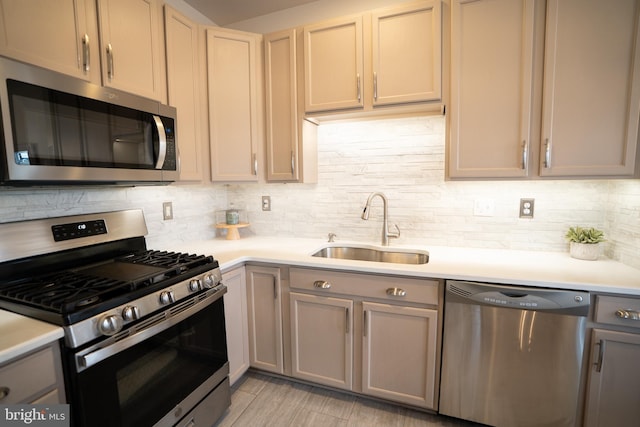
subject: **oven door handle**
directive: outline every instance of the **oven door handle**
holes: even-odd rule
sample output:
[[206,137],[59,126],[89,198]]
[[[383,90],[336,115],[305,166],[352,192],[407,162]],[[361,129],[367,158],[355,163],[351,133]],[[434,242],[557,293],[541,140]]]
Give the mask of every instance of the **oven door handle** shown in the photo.
[[78,373],[87,369],[106,359],[119,353],[167,329],[173,326],[207,307],[220,298],[227,292],[227,287],[223,285],[216,288],[214,292],[207,295],[203,300],[201,295],[180,303],[166,311],[153,316],[132,327],[124,332],[129,335],[121,339],[120,335],[115,335],[110,339],[102,343],[100,343],[81,352],[76,355],[76,369]]

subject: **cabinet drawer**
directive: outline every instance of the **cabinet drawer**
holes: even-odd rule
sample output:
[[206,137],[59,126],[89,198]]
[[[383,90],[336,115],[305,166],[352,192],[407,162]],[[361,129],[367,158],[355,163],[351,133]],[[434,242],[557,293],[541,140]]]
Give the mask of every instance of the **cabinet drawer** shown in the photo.
[[290,272],[290,287],[293,289],[312,290],[328,294],[344,294],[395,301],[434,305],[438,305],[438,291],[439,281],[430,279],[422,279],[400,278],[393,276],[384,276],[321,270],[312,269],[292,268]]
[[640,328],[640,298],[617,297],[609,296],[604,296],[599,295],[596,297],[595,320],[598,323],[639,328]]
[[58,371],[55,365],[55,359],[52,347],[48,347],[0,368],[0,389],[5,390],[6,396],[0,400],[0,404],[4,404],[25,403],[27,399],[38,394],[57,383],[56,373]]

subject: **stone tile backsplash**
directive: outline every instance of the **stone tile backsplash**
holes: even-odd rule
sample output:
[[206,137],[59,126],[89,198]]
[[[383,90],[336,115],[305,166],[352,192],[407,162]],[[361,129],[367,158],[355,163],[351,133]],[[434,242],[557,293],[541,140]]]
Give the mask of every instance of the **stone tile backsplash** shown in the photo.
[[[330,232],[336,233],[339,239],[379,243],[382,225],[382,204],[379,198],[374,201],[369,221],[363,221],[360,216],[368,195],[375,191],[382,191],[389,198],[389,220],[401,228],[401,238],[390,241],[397,244],[422,242],[426,245],[461,246],[531,250],[567,251],[564,233],[570,225],[592,226],[605,229],[608,239],[605,248],[607,255],[640,268],[640,180],[484,181],[445,181],[445,120],[441,115],[355,122],[338,122],[321,125],[319,129],[319,178],[317,184],[287,184],[231,185],[227,196],[229,201],[248,208],[253,232],[260,235],[285,235],[323,238]],[[535,215],[533,219],[519,219],[519,198],[535,198]],[[494,204],[494,216],[474,216],[475,200],[488,200]],[[261,195],[271,195],[272,211],[263,213],[260,209]]]

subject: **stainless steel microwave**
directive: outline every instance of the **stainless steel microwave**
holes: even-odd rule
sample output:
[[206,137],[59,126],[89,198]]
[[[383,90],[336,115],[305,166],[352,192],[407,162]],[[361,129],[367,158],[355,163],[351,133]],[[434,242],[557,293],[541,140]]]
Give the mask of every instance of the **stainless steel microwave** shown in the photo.
[[179,171],[178,151],[176,143],[176,109],[156,101],[92,84],[82,80],[4,58],[0,58],[0,139],[2,155],[0,159],[0,185],[9,186],[95,184],[112,185],[167,184],[177,179]]

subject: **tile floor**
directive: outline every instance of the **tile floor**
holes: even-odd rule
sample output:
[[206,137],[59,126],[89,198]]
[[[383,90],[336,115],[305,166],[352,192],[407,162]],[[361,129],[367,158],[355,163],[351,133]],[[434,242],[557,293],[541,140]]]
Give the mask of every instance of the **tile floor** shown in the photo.
[[344,427],[348,426],[377,427],[470,427],[477,424],[421,412],[362,397],[330,390],[249,371],[232,386],[231,407],[214,427],[257,427],[261,426],[278,427]]

